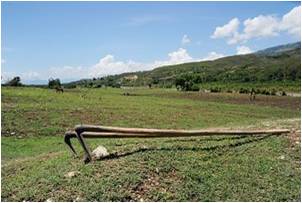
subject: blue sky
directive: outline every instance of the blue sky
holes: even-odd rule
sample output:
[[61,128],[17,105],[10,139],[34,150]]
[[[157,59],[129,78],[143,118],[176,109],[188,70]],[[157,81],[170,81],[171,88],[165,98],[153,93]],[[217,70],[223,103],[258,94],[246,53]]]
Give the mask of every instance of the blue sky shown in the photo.
[[244,54],[277,45],[300,41],[301,24],[300,19],[301,12],[300,2],[2,2],[1,27],[1,64],[3,81],[18,74],[24,83],[34,83],[46,81],[51,77],[59,77],[63,82],[83,78],[96,77],[130,71],[149,70],[159,66],[193,61],[210,60],[229,55]]

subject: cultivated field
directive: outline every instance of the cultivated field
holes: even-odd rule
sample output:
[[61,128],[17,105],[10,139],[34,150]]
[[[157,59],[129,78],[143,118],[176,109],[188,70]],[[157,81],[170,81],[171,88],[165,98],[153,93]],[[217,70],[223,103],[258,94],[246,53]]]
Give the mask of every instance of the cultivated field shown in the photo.
[[[194,129],[203,128],[287,128],[300,130],[300,97],[257,96],[255,102],[250,102],[248,95],[220,93],[185,93],[170,89],[70,89],[61,94],[49,89],[29,88],[16,88],[2,87],[2,139],[1,143],[2,169],[1,201],[173,201],[300,201],[300,133],[283,136],[259,136],[255,137],[233,136],[220,136],[196,138],[120,139],[88,140],[92,149],[102,144],[111,152],[125,153],[124,155],[84,165],[81,158],[72,158],[63,141],[64,132],[71,129],[77,124],[94,124],[127,127]],[[76,172],[74,177],[65,177],[71,171]],[[124,96],[123,92],[129,92],[131,96]],[[77,151],[81,149],[75,140]]]

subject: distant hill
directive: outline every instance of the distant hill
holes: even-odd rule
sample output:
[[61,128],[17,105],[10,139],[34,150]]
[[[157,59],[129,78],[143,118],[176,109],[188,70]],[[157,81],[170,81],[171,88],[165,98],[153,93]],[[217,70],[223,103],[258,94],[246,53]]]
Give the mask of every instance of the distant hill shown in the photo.
[[284,52],[293,50],[297,49],[301,49],[301,43],[299,42],[295,42],[297,43],[292,43],[269,48],[256,52],[256,54],[265,55],[275,55],[282,54]]
[[300,42],[278,46],[262,50],[251,54],[230,56],[211,61],[205,61],[188,63],[159,67],[149,71],[144,71],[129,73],[125,73],[101,78],[87,79],[73,82],[65,84],[66,87],[78,86],[95,87],[101,87],[102,85],[111,86],[144,86],[149,84],[163,86],[169,86],[173,85],[176,78],[185,73],[197,74],[201,79],[201,83],[214,82],[242,82],[246,83],[251,82],[288,81],[299,81],[301,78],[301,65],[300,61],[301,55],[301,49]]

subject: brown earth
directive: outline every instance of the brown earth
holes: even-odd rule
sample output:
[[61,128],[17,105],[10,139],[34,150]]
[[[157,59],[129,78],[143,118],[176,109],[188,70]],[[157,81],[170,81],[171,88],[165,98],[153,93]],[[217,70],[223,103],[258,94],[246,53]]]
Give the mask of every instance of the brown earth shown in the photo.
[[209,93],[197,92],[199,93],[193,92],[184,92],[180,94],[178,93],[161,93],[156,95],[163,97],[176,98],[180,98],[196,100],[214,102],[219,102],[235,104],[256,105],[263,106],[267,106],[283,108],[291,109],[300,111],[301,107],[301,104],[300,97],[280,96],[278,96],[256,95],[256,97],[254,101],[250,101],[250,95],[246,94],[230,93]]

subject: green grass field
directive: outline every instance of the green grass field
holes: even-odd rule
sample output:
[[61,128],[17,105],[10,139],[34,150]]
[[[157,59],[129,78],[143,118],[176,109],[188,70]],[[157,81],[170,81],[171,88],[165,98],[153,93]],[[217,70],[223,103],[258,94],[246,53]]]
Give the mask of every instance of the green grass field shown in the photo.
[[[216,94],[215,97],[193,93],[188,94],[169,89],[71,89],[61,94],[49,89],[29,88],[16,88],[2,87],[1,115],[2,119],[2,135],[1,148],[2,168],[1,201],[179,201],[300,201],[300,139],[298,134],[286,136],[264,136],[256,137],[220,136],[196,138],[128,139],[96,139],[87,141],[92,149],[101,144],[107,148],[109,152],[129,152],[127,155],[99,161],[84,165],[81,158],[73,158],[62,141],[65,131],[70,130],[77,124],[91,124],[130,127],[190,129],[207,128],[291,128],[300,129],[300,98],[286,97],[261,96],[253,103],[245,101],[249,96],[222,94]],[[77,176],[70,178],[64,176],[71,171],[78,172]],[[129,92],[131,96],[123,96],[123,92]],[[81,150],[75,139],[77,151]],[[233,102],[237,99],[245,102]]]

